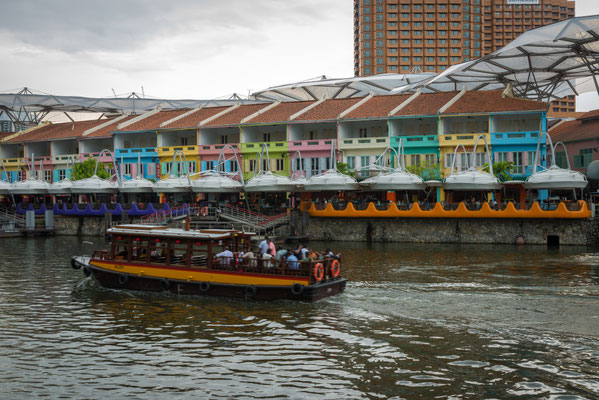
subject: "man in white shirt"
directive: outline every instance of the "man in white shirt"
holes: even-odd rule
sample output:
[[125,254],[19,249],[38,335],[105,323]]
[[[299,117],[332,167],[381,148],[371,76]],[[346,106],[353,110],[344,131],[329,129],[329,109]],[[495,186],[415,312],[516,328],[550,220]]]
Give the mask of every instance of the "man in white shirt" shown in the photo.
[[223,266],[229,267],[230,266],[234,256],[232,252],[227,248],[224,248],[226,249],[222,252],[216,255],[216,256],[220,261],[220,265]]
[[269,248],[262,256],[263,262],[263,266],[268,269],[268,268],[272,268],[272,261],[273,257]]
[[270,246],[270,240],[268,236],[264,237],[266,238],[259,244],[260,254],[260,256],[262,256],[269,250]]

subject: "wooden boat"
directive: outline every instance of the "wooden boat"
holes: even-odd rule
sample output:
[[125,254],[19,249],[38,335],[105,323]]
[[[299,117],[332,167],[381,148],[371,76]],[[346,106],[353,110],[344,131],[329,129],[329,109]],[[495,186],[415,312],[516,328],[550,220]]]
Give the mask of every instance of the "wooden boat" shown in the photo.
[[[250,238],[252,234],[234,230],[205,230],[195,231],[143,225],[120,225],[106,231],[111,238],[109,250],[95,251],[91,257],[77,256],[71,259],[72,268],[82,268],[86,276],[92,275],[102,286],[110,288],[162,292],[171,292],[176,294],[205,295],[265,300],[284,299],[313,301],[340,293],[344,290],[347,280],[341,277],[341,262],[332,258],[303,262],[269,261],[257,258],[243,258],[242,254],[247,252],[251,245]],[[233,257],[225,257],[221,253],[228,248]]]

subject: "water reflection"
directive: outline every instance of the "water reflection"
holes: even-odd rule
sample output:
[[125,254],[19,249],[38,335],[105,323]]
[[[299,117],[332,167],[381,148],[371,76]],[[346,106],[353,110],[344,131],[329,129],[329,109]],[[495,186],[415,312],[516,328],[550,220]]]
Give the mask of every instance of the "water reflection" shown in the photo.
[[[352,280],[345,294],[313,304],[286,302],[266,303],[105,290],[67,265],[70,255],[89,251],[89,246],[74,238],[3,241],[4,256],[0,260],[0,318],[3,326],[0,338],[0,391],[5,398],[54,397],[97,398],[103,396],[157,398],[179,394],[185,397],[264,398],[451,398],[523,398],[568,395],[590,398],[599,397],[599,317],[598,254],[583,248],[561,248],[554,252],[541,247],[421,245],[335,243],[331,246],[344,257],[344,274]],[[311,243],[318,249],[332,244]]]

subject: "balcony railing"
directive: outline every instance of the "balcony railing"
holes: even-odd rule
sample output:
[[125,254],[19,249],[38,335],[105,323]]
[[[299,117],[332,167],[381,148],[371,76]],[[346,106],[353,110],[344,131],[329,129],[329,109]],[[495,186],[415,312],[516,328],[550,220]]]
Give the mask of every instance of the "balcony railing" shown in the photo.
[[[456,134],[446,134],[438,136],[439,144],[441,146],[454,146],[460,144],[467,146],[473,146],[475,143],[478,136],[482,136],[485,137],[488,143],[491,144],[489,140],[491,135],[488,133],[458,133]],[[480,141],[478,142],[484,147],[484,142]]]
[[264,142],[242,143],[240,144],[240,148],[242,153],[253,153],[260,152],[264,143],[268,147],[269,151],[288,151],[288,141],[276,141],[274,142]]
[[539,132],[537,131],[532,131],[528,132],[496,132],[491,134],[491,144],[499,144],[530,143],[535,144],[538,142]]
[[422,135],[400,136],[396,136],[391,138],[391,144],[394,146],[398,146],[400,138],[403,139],[403,143],[405,147],[419,147],[438,146],[439,143],[437,134],[431,135]]
[[137,157],[139,153],[143,156],[153,156],[157,155],[155,147],[144,147],[142,148],[138,148],[116,149],[115,152],[115,156],[120,157],[120,156]]
[[365,138],[347,138],[339,140],[339,149],[357,149],[367,147],[385,147],[389,146],[390,141],[390,137],[369,137]]
[[302,202],[301,209],[308,212],[311,217],[374,218],[378,217],[385,218],[399,217],[408,218],[532,218],[581,219],[587,219],[591,217],[591,211],[585,201],[571,201],[567,202],[549,201],[530,203],[521,208],[519,203],[510,202],[498,203],[483,202],[479,203],[449,203],[445,202],[429,203],[388,203],[330,202],[326,203],[312,202]]
[[333,139],[318,139],[316,140],[295,140],[289,142],[289,151],[292,152],[298,150],[302,151],[323,150],[328,150],[330,151],[332,143],[337,141]]
[[160,157],[164,157],[171,156],[177,151],[181,151],[186,155],[198,155],[198,146],[194,145],[186,146],[168,146],[160,147],[156,148],[156,151]]
[[210,155],[215,155],[219,154],[226,146],[225,153],[233,153],[229,147],[230,146],[238,150],[240,146],[236,143],[232,143],[227,146],[227,144],[203,144],[197,146],[199,154]]

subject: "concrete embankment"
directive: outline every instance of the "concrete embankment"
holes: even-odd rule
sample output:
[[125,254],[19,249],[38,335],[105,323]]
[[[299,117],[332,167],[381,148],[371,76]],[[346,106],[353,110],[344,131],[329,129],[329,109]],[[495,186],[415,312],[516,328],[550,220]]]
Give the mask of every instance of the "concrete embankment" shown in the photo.
[[452,219],[380,218],[307,218],[307,230],[310,240],[327,240],[350,241],[440,243],[513,244],[523,240],[524,244],[595,245],[599,244],[599,220],[559,219]]

